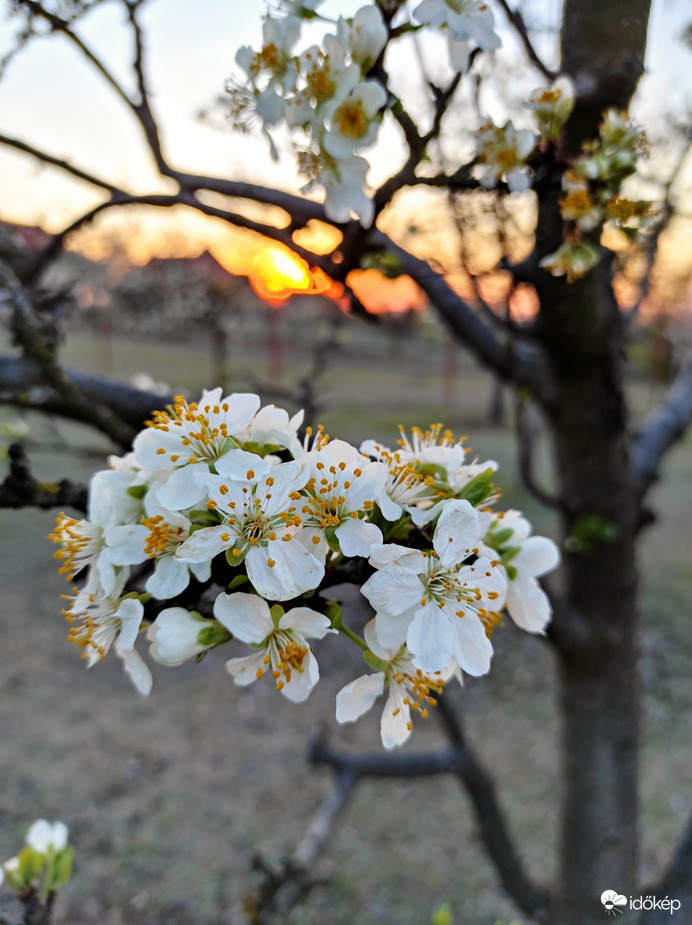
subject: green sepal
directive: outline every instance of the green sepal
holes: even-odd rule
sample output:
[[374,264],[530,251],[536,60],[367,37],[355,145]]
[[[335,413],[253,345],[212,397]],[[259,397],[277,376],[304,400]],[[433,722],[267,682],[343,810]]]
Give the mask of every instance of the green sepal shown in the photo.
[[336,528],[332,527],[326,529],[325,536],[329,549],[336,554],[341,552],[338,540],[336,536]]
[[209,508],[196,509],[187,514],[188,518],[193,524],[190,533],[194,529],[199,529],[200,526],[213,526],[217,525],[221,522],[221,518],[219,514]]
[[18,872],[23,884],[29,884],[39,877],[44,867],[46,859],[44,854],[36,851],[30,846],[26,846],[19,854],[19,863]]
[[503,548],[502,553],[502,564],[506,566],[512,561],[521,550],[521,546],[511,546]]
[[239,565],[243,562],[245,557],[245,553],[241,551],[241,555],[239,556],[234,555],[233,548],[228,548],[225,552],[225,556],[227,561],[231,566],[235,566]]
[[478,506],[491,495],[494,489],[492,479],[494,472],[493,468],[489,468],[479,473],[472,479],[457,493],[456,497],[461,500],[466,500],[474,507]]
[[231,591],[238,587],[249,582],[248,575],[241,574],[234,577],[228,586],[228,590]]
[[278,604],[276,604],[271,607],[270,611],[270,615],[274,628],[278,629],[279,625],[279,621],[284,614],[284,610],[282,606]]
[[423,463],[415,466],[416,471],[423,476],[432,476],[436,482],[447,482],[447,473],[443,466],[431,463]]
[[146,495],[148,488],[147,484],[137,485],[131,486],[126,489],[127,494],[136,499],[142,499]]
[[67,883],[70,878],[72,872],[74,856],[74,849],[69,845],[58,853],[56,857],[52,885],[46,884],[48,889],[58,889]]
[[494,531],[490,534],[492,547],[498,549],[502,547],[512,536],[514,532],[511,528],[504,528],[499,530]]
[[340,604],[335,600],[328,600],[324,613],[329,620],[332,628],[339,630],[342,624],[342,609]]
[[452,911],[449,903],[445,902],[436,910],[431,919],[431,925],[453,925]]
[[377,672],[384,672],[387,666],[388,662],[376,656],[370,649],[364,651],[363,656],[367,664]]
[[205,648],[205,650],[197,654],[195,658],[195,662],[198,664],[206,657],[208,649],[207,651]]
[[283,448],[278,444],[260,444],[252,441],[248,441],[242,444],[242,449],[248,452],[250,452],[262,458],[266,457],[267,455],[279,452]]
[[511,565],[506,565],[505,567],[508,579],[513,582],[517,577],[518,571],[516,567]]
[[218,621],[214,621],[200,630],[197,637],[197,641],[199,645],[203,645],[207,649],[212,648],[225,643],[233,638],[231,633]]
[[5,881],[14,891],[19,891],[24,890],[25,884],[18,870],[3,868],[5,876]]

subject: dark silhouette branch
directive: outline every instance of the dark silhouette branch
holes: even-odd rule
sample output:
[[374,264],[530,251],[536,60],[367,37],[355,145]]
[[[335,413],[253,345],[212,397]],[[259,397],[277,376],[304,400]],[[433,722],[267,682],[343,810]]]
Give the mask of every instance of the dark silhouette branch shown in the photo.
[[313,816],[301,839],[292,854],[282,859],[278,866],[272,865],[261,855],[253,857],[253,867],[261,872],[262,880],[259,886],[245,901],[245,909],[252,923],[284,922],[292,909],[305,898],[311,889],[325,880],[314,872],[322,850],[326,844],[336,818],[352,794],[357,780],[356,776],[348,769],[339,773],[331,789]]
[[[47,378],[43,369],[35,360],[11,357],[0,357],[0,402],[59,416],[84,423],[93,424],[92,415],[82,413],[83,409],[65,401],[62,392],[53,386]],[[128,427],[134,436],[154,410],[162,409],[172,400],[172,396],[151,394],[121,384],[75,371],[62,370],[68,382],[83,395],[89,395],[93,403],[99,407],[107,409]]]
[[90,184],[106,190],[114,194],[122,193],[117,187],[106,181],[76,167],[66,161],[53,156],[19,140],[0,133],[0,144],[13,148],[28,154],[42,162],[56,167]]
[[515,30],[529,59],[532,63],[541,73],[545,77],[552,82],[557,76],[556,72],[549,69],[541,59],[535,50],[522,15],[518,8],[516,11],[511,8],[506,0],[498,0],[499,4],[502,8],[510,24]]
[[37,365],[45,382],[58,396],[61,404],[69,416],[90,424],[111,438],[115,443],[125,447],[129,446],[134,435],[130,427],[108,408],[97,404],[86,396],[65,374],[58,361],[53,341],[53,333],[45,319],[39,316],[26,291],[6,264],[0,262],[0,293],[11,311],[11,329],[15,342],[21,347],[25,356]]
[[322,736],[313,743],[310,758],[313,764],[327,764],[341,775],[348,773],[356,780],[363,778],[417,778],[449,773],[458,777],[471,800],[481,837],[505,889],[523,911],[540,920],[548,903],[548,893],[530,883],[508,832],[506,823],[496,797],[493,783],[466,742],[460,723],[447,698],[441,697],[436,707],[446,734],[451,743],[448,747],[420,753],[396,754],[350,754],[334,748]]
[[[682,834],[668,866],[659,882],[652,886],[647,887],[642,891],[642,895],[654,896],[658,899],[668,898],[678,900],[682,905],[677,909],[688,909],[692,903],[692,815],[691,815]],[[644,911],[638,919],[639,925],[660,925],[671,920],[671,908],[659,909]]]
[[15,508],[34,507],[45,509],[70,507],[80,512],[86,513],[88,491],[87,486],[66,479],[56,483],[37,480],[32,473],[22,443],[14,443],[7,449],[10,462],[9,473],[0,485],[0,508]]
[[692,421],[692,351],[686,357],[664,401],[644,425],[633,443],[630,456],[632,469],[638,484],[640,496],[644,495],[648,489],[658,479],[658,468],[666,452],[681,438]]

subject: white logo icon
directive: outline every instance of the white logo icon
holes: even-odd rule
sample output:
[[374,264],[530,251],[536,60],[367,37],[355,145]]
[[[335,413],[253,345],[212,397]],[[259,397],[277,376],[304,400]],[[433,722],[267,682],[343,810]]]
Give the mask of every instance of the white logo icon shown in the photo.
[[613,915],[622,914],[623,910],[616,907],[627,906],[627,898],[623,895],[619,894],[612,890],[605,890],[601,896],[601,901],[606,910],[608,915]]

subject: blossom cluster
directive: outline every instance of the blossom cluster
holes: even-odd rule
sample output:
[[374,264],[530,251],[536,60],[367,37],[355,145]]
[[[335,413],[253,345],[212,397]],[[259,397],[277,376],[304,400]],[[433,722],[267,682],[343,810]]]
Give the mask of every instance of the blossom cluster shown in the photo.
[[651,203],[644,201],[633,201],[622,196],[622,183],[635,172],[639,155],[645,146],[643,134],[630,121],[625,113],[610,108],[605,114],[599,129],[599,138],[584,144],[582,154],[563,175],[562,182],[564,197],[560,203],[561,215],[566,224],[564,243],[558,250],[541,261],[541,265],[556,276],[566,275],[569,283],[581,277],[599,262],[598,249],[583,236],[598,230],[607,222],[631,237],[636,236],[651,211]]
[[[302,412],[293,416],[247,392],[226,395],[219,388],[205,392],[197,403],[178,397],[167,410],[158,412],[134,440],[133,451],[91,479],[87,517],[81,521],[61,514],[51,539],[60,546],[55,555],[68,581],[82,574],[84,585],[75,590],[64,613],[71,626],[69,639],[80,648],[89,666],[101,661],[112,646],[139,692],[150,693],[152,673],[134,644],[145,629],[153,660],[174,666],[232,640],[252,649],[227,660],[226,669],[238,685],[247,685],[269,673],[282,694],[296,703],[305,700],[320,678],[311,642],[338,633],[360,645],[373,672],[346,685],[337,698],[337,720],[354,721],[388,688],[380,731],[386,748],[401,744],[410,736],[412,711],[423,715],[449,679],[486,674],[493,653],[491,635],[504,607],[517,625],[530,632],[543,633],[551,615],[549,600],[535,579],[556,567],[560,554],[551,539],[532,536],[528,521],[518,511],[496,512],[495,462],[468,459],[467,448],[439,425],[402,434],[396,449],[368,440],[358,448],[310,427],[301,433]],[[328,600],[330,587],[349,579],[348,560],[360,560],[358,583],[376,613],[362,637],[344,624],[339,605]]]
[[50,823],[41,818],[32,824],[26,834],[25,845],[18,855],[0,864],[0,884],[6,881],[9,886],[21,895],[28,889],[40,889],[40,895],[45,899],[66,884],[71,875],[73,860],[73,849],[68,843],[68,828],[63,822]]
[[[364,227],[370,227],[374,218],[374,203],[366,194],[368,162],[360,153],[375,142],[385,109],[395,101],[384,84],[386,77],[375,67],[391,38],[390,22],[386,21],[379,5],[363,5],[351,18],[338,17],[335,30],[327,33],[320,42],[296,53],[303,19],[319,19],[320,0],[284,3],[277,13],[267,14],[263,23],[263,43],[259,51],[244,45],[234,58],[243,75],[230,78],[227,88],[231,99],[231,118],[236,128],[246,132],[258,118],[270,143],[273,157],[279,156],[268,130],[284,122],[289,129],[302,132],[301,141],[297,146],[299,170],[308,180],[303,193],[318,187],[325,190],[325,213],[330,220],[341,223],[355,215]],[[467,70],[471,47],[493,52],[501,43],[493,30],[493,14],[482,0],[465,0],[451,5],[443,0],[425,0],[412,12],[417,26],[441,27],[448,34],[450,61],[457,72]]]

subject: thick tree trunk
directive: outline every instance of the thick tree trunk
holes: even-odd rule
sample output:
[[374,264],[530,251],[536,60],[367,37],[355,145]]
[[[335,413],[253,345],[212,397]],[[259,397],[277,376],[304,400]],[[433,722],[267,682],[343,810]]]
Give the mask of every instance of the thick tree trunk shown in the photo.
[[[559,681],[563,721],[562,748],[563,782],[559,872],[553,893],[552,925],[581,925],[602,920],[604,911],[599,897],[607,888],[631,896],[636,890],[638,856],[637,803],[637,758],[639,735],[638,649],[635,546],[638,512],[635,487],[630,468],[626,410],[621,369],[622,319],[610,285],[609,254],[603,251],[600,267],[572,286],[547,275],[536,283],[541,304],[540,333],[551,359],[556,390],[547,410],[552,429],[559,491],[563,505],[564,565],[564,605],[556,609],[553,631],[560,666]],[[566,0],[562,37],[564,70],[575,79],[578,95],[576,110],[566,129],[565,153],[577,155],[583,141],[596,136],[602,111],[609,106],[626,108],[642,69],[650,0],[615,0],[605,8],[601,0]],[[539,258],[558,248],[562,235],[558,188],[543,191],[536,252]]]

